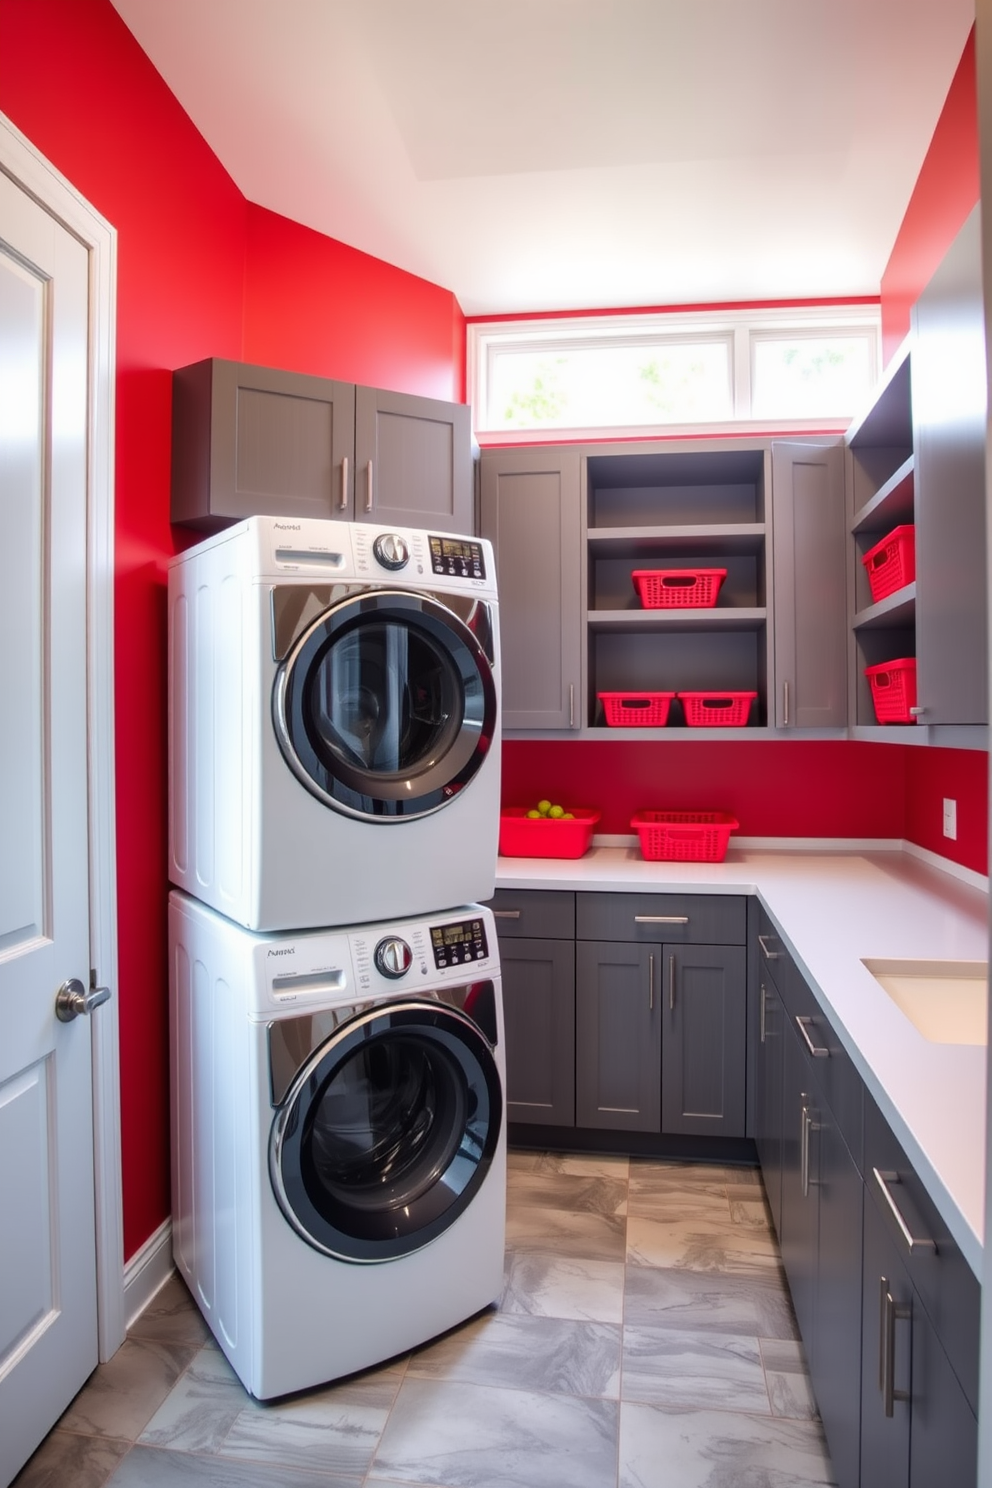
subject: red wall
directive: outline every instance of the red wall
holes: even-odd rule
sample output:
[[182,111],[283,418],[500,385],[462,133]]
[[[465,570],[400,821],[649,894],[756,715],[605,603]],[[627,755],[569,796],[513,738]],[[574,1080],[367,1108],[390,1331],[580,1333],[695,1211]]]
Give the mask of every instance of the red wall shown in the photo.
[[131,1256],[169,1214],[167,1063],[165,713],[165,565],[176,544],[169,523],[171,369],[210,355],[249,359],[442,398],[461,397],[464,383],[464,321],[451,293],[246,203],[107,0],[0,0],[0,109],[118,230],[116,457],[116,583],[117,773],[119,960],[125,1255]]

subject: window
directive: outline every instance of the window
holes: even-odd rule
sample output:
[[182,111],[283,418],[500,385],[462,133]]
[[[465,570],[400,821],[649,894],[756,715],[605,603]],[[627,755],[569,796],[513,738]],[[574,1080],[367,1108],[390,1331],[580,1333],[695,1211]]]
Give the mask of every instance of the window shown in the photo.
[[879,316],[874,306],[831,307],[778,310],[605,316],[469,324],[469,390],[477,437],[501,442],[532,441],[549,437],[686,432],[742,432],[834,426],[841,430],[867,400],[879,372]]

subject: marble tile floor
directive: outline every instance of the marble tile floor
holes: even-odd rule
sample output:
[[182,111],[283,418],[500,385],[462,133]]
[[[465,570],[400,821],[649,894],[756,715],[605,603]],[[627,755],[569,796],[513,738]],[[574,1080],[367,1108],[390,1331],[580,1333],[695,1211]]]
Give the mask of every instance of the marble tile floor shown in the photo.
[[505,1288],[498,1305],[419,1350],[336,1384],[262,1406],[247,1395],[212,1339],[179,1278],[170,1278],[137,1321],[115,1357],[95,1373],[16,1480],[13,1488],[481,1488],[811,1488],[834,1483],[757,1170],[635,1159],[514,1152],[510,1153]]

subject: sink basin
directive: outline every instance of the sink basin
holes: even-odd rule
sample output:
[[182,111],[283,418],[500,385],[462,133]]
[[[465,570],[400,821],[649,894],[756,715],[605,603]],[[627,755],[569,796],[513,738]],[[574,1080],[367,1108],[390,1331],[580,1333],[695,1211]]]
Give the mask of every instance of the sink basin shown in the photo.
[[892,1000],[925,1038],[937,1043],[983,1045],[987,1044],[988,1006],[988,965],[984,962],[948,961],[874,960],[866,959],[862,962]]

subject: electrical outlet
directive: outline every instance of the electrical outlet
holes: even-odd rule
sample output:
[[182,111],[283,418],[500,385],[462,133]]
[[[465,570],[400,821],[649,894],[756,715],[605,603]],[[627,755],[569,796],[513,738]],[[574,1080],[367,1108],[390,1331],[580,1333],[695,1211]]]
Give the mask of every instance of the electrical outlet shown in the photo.
[[943,835],[950,839],[957,839],[957,804],[955,799],[943,798]]

